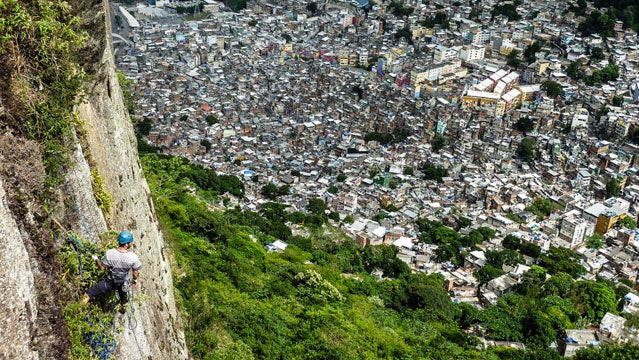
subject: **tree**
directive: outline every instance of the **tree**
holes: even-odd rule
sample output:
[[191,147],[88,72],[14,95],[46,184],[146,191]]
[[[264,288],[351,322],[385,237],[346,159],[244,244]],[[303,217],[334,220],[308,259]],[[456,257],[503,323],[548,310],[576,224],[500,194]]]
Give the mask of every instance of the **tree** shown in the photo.
[[311,2],[306,5],[306,10],[307,10],[313,14],[317,12],[318,8],[318,6],[316,2]]
[[553,98],[558,96],[561,94],[562,88],[560,84],[554,81],[550,80],[546,80],[542,82],[541,86],[541,90],[545,91],[548,96]]
[[619,197],[621,194],[621,189],[620,182],[612,177],[606,184],[606,191],[607,197]]
[[369,169],[369,177],[371,178],[375,178],[381,171],[381,169],[379,165],[377,164],[373,164]]
[[413,13],[414,9],[415,8],[409,7],[405,7],[402,3],[398,2],[391,1],[391,2],[388,7],[388,8],[392,13],[394,15],[398,17],[402,17],[407,16]]
[[524,255],[526,255],[534,258],[538,258],[541,254],[541,247],[532,243],[522,243],[519,248],[519,251]]
[[433,243],[440,244],[452,244],[456,245],[460,239],[460,235],[455,230],[443,225],[436,228],[432,233],[431,238]]
[[450,144],[450,143],[449,139],[445,137],[438,134],[434,136],[434,137],[431,141],[431,147],[433,152],[438,153],[441,149]]
[[535,62],[536,58],[536,53],[541,50],[542,44],[538,41],[534,41],[533,43],[527,46],[524,50],[523,56],[525,57],[527,62],[531,63]]
[[480,269],[473,274],[478,281],[482,284],[486,284],[491,280],[505,274],[503,270],[495,267],[491,265],[485,265]]
[[514,49],[510,51],[506,57],[507,64],[511,66],[516,68],[520,65],[521,61],[519,58],[519,53],[517,49]]
[[523,116],[525,117],[520,117],[514,126],[517,130],[521,131],[524,135],[524,136],[529,132],[535,128],[535,120],[534,120],[527,116]]
[[509,3],[500,3],[502,4],[495,5],[491,11],[491,15],[494,17],[499,15],[503,15],[507,17],[510,21],[517,20],[521,19],[521,15],[518,14],[517,9],[517,5]]
[[569,299],[575,304],[575,308],[579,314],[594,323],[598,323],[607,312],[616,313],[617,299],[614,289],[604,282],[584,281],[578,281],[574,283],[569,292]]
[[496,237],[496,232],[494,229],[484,226],[483,226],[476,229],[482,235],[483,239],[483,241],[488,241]]
[[338,190],[339,189],[335,186],[331,186],[326,190],[330,193],[333,194],[337,194]]
[[204,147],[205,147],[206,151],[209,151],[211,149],[212,145],[211,141],[210,141],[207,139],[203,139],[200,141],[200,145]]
[[605,57],[602,48],[598,47],[594,47],[590,49],[590,58],[591,62],[598,62],[604,59]]
[[319,216],[323,215],[326,209],[327,209],[327,205],[322,199],[318,198],[312,198],[308,200],[308,204],[307,209],[312,213]]
[[395,32],[394,37],[395,39],[399,40],[403,38],[410,44],[412,44],[412,33],[410,29],[411,28],[407,26],[401,29],[400,29]]
[[271,183],[268,183],[261,188],[261,194],[267,198],[273,200],[275,200],[280,196],[289,194],[290,190],[290,186],[288,185],[283,185],[279,187]]
[[563,272],[559,272],[547,279],[543,286],[546,294],[549,295],[565,296],[572,285],[574,281],[571,275]]
[[152,124],[150,119],[144,117],[142,121],[137,123],[136,125],[136,129],[137,129],[139,133],[145,136],[149,135],[150,132],[152,128]]
[[622,106],[624,101],[624,99],[622,95],[614,95],[612,99],[612,105],[615,106]]
[[546,278],[546,271],[544,268],[537,265],[532,265],[530,269],[523,274],[521,281],[517,286],[518,290],[517,290],[520,294],[525,295],[531,293],[533,294],[538,293]]
[[471,225],[472,225],[472,221],[468,218],[463,216],[459,216],[456,220],[457,226],[457,230],[468,227]]
[[500,340],[517,341],[523,340],[522,330],[523,330],[522,320],[526,312],[523,306],[523,297],[516,294],[510,294],[499,299],[497,305],[489,307],[479,313],[479,317],[482,325],[488,332],[491,338]]
[[515,235],[509,234],[502,240],[502,246],[507,249],[515,250],[519,249],[519,247],[521,244],[521,239]]
[[605,242],[605,238],[601,235],[597,233],[595,233],[585,238],[587,239],[586,240],[586,244],[587,248],[592,249],[599,249],[604,246]]
[[538,258],[541,254],[541,247],[532,243],[524,243],[519,247],[519,251],[523,254],[534,258]]
[[289,214],[288,213],[287,220],[290,221],[292,223],[296,224],[300,224],[304,222],[305,217],[304,213],[299,211],[296,211]]
[[411,176],[414,175],[414,171],[412,166],[407,166],[404,168],[403,175]]
[[610,10],[605,14],[604,14],[596,10],[588,14],[585,20],[579,24],[578,31],[584,36],[588,36],[596,33],[604,37],[608,37],[613,35],[615,23],[615,19],[614,15],[610,17]]
[[631,343],[627,343],[620,345],[615,345],[611,344],[600,347],[588,347],[577,351],[574,357],[575,360],[592,360],[613,359],[626,360],[639,359],[639,346]]
[[551,246],[547,254],[543,254],[540,258],[540,265],[544,267],[551,274],[555,274],[560,272],[564,272],[569,274],[575,278],[585,273],[585,268],[577,262],[579,258],[572,250],[565,248]]
[[574,61],[570,63],[570,64],[567,68],[566,73],[574,80],[578,80],[584,77],[581,73],[581,63],[578,61]]
[[590,86],[610,81],[616,80],[619,76],[619,69],[617,65],[611,63],[604,68],[600,70],[594,70],[590,76],[585,79],[585,83]]
[[551,213],[553,209],[552,201],[546,198],[538,197],[534,199],[532,204],[525,208],[526,211],[529,211],[536,215],[538,220],[542,220],[544,218],[548,217]]
[[618,220],[615,225],[622,228],[632,229],[636,229],[637,227],[637,223],[633,218],[629,216],[626,216],[621,219]]
[[430,163],[426,163],[421,169],[424,175],[424,179],[427,180],[435,180],[438,182],[442,182],[442,178],[447,176],[447,170],[444,168],[436,166]]
[[485,250],[486,265],[490,265],[496,268],[501,269],[503,265],[503,257],[501,252],[499,251],[491,250],[487,250],[486,252]]
[[514,250],[509,249],[505,249],[501,251],[501,256],[503,260],[503,263],[510,266],[515,266],[518,264],[522,264],[525,262],[523,257],[521,254]]
[[215,116],[211,115],[207,115],[205,118],[205,120],[209,125],[213,125],[218,123],[219,121]]
[[524,138],[519,145],[516,151],[517,156],[523,161],[529,163],[533,161],[536,156],[537,152],[537,141],[532,138]]
[[347,176],[345,174],[341,173],[340,174],[336,176],[338,177],[335,179],[339,182],[342,182],[346,180],[347,178]]

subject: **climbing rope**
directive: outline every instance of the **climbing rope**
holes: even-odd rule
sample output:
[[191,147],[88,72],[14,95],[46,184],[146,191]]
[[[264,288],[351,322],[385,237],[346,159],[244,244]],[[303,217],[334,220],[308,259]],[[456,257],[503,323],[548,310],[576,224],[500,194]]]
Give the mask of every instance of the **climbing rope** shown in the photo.
[[129,285],[128,294],[129,311],[127,315],[128,315],[128,326],[129,330],[134,331],[137,327],[137,319],[135,318],[134,297],[134,289],[132,285]]
[[83,258],[82,254],[84,249],[86,249],[77,238],[74,234],[67,233],[67,237],[71,242],[73,246],[78,254],[79,269],[79,273],[81,281],[84,285],[83,264]]
[[[115,302],[112,302],[111,314],[113,318],[112,325],[108,324],[104,321],[100,321],[98,324],[101,330],[94,332],[90,332],[86,334],[86,338],[96,358],[100,360],[105,360],[110,359],[112,354],[116,351],[117,345],[116,335],[117,331],[115,317]],[[96,325],[91,320],[85,317],[85,320],[92,328]],[[111,326],[111,334],[109,335],[106,329]]]

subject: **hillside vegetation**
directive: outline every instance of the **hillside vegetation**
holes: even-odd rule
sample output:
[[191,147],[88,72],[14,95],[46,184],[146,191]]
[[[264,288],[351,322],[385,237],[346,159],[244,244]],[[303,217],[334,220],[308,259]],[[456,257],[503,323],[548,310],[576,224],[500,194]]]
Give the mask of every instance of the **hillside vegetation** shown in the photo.
[[[170,242],[176,257],[175,285],[180,306],[185,317],[187,341],[195,359],[372,359],[385,358],[428,359],[553,359],[561,357],[547,347],[563,329],[589,323],[596,324],[606,311],[616,312],[618,302],[626,288],[617,288],[609,281],[574,281],[580,270],[570,253],[557,248],[539,257],[541,266],[534,266],[514,293],[503,297],[496,306],[478,310],[469,305],[453,303],[444,289],[442,276],[437,275],[413,274],[405,263],[396,258],[397,249],[386,246],[362,248],[328,225],[307,227],[308,237],[296,236],[276,229],[291,223],[284,205],[269,203],[258,213],[240,209],[218,210],[229,188],[212,171],[178,158],[146,153],[141,156],[165,236]],[[483,241],[481,235],[494,236],[490,229],[474,231],[469,239],[439,223],[420,220],[421,239],[428,242],[471,244]],[[496,340],[524,341],[529,349],[524,351],[498,347],[483,348],[478,337],[469,334],[470,329]],[[639,350],[633,346],[584,352],[579,359],[599,358],[603,351],[635,356]],[[286,251],[267,253],[264,246],[284,237],[289,244]],[[516,260],[521,245],[509,238],[507,253]],[[491,266],[500,267],[506,256],[490,254]],[[381,270],[385,279],[380,281],[368,274],[377,269]],[[217,181],[206,182],[201,175],[206,173]],[[546,272],[555,275],[546,281]]]

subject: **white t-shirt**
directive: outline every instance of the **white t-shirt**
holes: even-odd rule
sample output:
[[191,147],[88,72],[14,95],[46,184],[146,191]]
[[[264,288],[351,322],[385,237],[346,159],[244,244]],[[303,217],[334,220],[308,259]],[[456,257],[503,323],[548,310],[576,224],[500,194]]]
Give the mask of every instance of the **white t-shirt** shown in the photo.
[[116,249],[110,249],[106,252],[104,260],[102,260],[103,265],[109,269],[111,278],[114,282],[126,282],[129,278],[130,269],[139,270],[142,265],[137,255],[131,252],[122,252]]

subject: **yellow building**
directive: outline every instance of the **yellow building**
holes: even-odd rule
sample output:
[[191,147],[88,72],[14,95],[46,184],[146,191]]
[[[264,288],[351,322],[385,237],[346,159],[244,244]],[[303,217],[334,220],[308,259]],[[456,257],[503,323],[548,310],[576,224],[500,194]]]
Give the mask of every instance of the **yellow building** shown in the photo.
[[412,40],[416,40],[426,35],[431,36],[435,33],[435,29],[423,28],[415,28],[413,29],[412,30]]
[[601,235],[603,235],[614,226],[617,221],[626,217],[628,215],[625,213],[618,213],[611,211],[607,211],[600,214],[597,220],[595,227],[595,232]]
[[506,102],[502,100],[501,100],[497,102],[495,111],[495,115],[500,116],[504,115],[504,114],[506,111]]
[[338,61],[341,66],[348,66],[349,64],[349,58],[348,54],[343,53],[338,55]]
[[514,44],[510,44],[506,45],[502,45],[499,50],[500,54],[505,56],[508,55],[516,48]]
[[283,51],[292,51],[293,49],[293,44],[291,43],[285,43],[283,47]]

